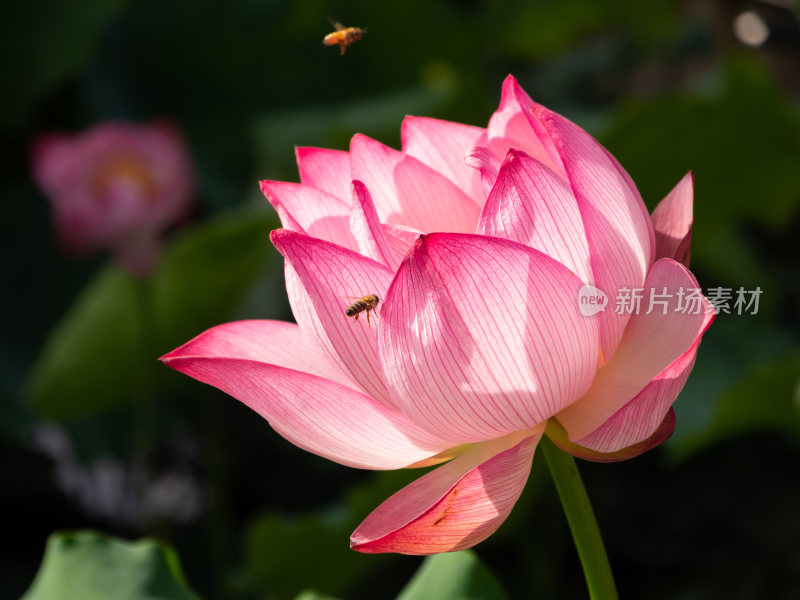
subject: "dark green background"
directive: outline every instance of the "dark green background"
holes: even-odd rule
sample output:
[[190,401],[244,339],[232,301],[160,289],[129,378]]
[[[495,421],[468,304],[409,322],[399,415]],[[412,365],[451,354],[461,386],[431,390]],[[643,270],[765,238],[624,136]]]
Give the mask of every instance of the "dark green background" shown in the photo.
[[[417,473],[374,474],[340,467],[290,446],[240,403],[156,364],[155,357],[213,324],[240,317],[290,318],[282,285],[281,262],[266,237],[277,222],[258,193],[259,178],[296,180],[294,145],[344,147],[357,130],[397,147],[404,114],[442,117],[483,126],[497,105],[502,79],[512,72],[533,98],[568,116],[597,136],[633,175],[650,209],[691,168],[696,179],[693,267],[702,287],[763,289],[758,315],[720,316],[704,339],[693,376],[676,404],[677,432],[663,447],[630,462],[608,465],[580,463],[624,598],[796,598],[800,590],[800,387],[800,276],[800,36],[796,13],[765,2],[629,2],[620,0],[337,2],[319,0],[269,1],[36,0],[4,4],[0,14],[0,104],[3,276],[0,380],[3,465],[2,497],[9,534],[0,550],[0,596],[18,598],[34,578],[50,531],[90,527],[128,538],[154,534],[176,547],[190,586],[205,598],[293,598],[305,587],[346,598],[394,598],[420,563],[415,557],[359,555],[348,550],[348,534],[373,507]],[[29,179],[28,144],[37,134],[55,129],[77,131],[101,120],[170,118],[186,132],[201,185],[194,214],[174,231],[164,262],[148,288],[107,267],[103,256],[77,260],[61,252],[54,239],[47,202]],[[476,552],[512,597],[585,597],[579,564],[544,463],[537,458],[529,485],[507,523]],[[164,518],[134,522],[88,512],[54,483],[52,462],[31,443],[46,421],[63,429],[85,469],[105,459],[155,475],[180,467],[199,486],[204,510],[187,523]],[[731,21],[744,10],[756,10],[772,28],[768,42],[755,50],[737,41]],[[330,29],[328,17],[370,29],[344,56],[319,42]]]

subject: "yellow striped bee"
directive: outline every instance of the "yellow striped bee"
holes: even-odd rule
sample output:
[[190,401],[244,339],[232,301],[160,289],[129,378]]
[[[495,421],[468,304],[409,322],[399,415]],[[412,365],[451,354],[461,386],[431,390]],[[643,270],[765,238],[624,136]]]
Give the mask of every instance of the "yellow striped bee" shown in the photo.
[[347,317],[353,317],[355,321],[357,321],[361,313],[366,312],[367,321],[369,326],[370,318],[370,312],[377,309],[377,307],[381,300],[377,294],[371,294],[360,298],[353,298],[357,300],[346,309],[345,313]]
[[328,45],[340,45],[340,55],[344,55],[347,47],[356,41],[361,40],[363,35],[366,31],[366,28],[350,27],[343,27],[340,23],[332,21],[335,31],[326,35],[323,40],[323,44]]

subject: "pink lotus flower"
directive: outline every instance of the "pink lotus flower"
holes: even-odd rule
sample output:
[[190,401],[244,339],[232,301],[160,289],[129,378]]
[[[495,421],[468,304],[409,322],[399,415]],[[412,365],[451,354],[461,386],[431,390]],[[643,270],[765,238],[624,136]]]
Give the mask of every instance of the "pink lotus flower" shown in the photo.
[[32,154],[33,170],[36,181],[51,201],[57,230],[62,242],[71,250],[82,252],[97,248],[109,248],[122,265],[137,274],[144,275],[154,266],[159,250],[158,235],[187,211],[194,189],[194,178],[189,155],[179,131],[167,124],[140,125],[108,122],[99,124],[80,134],[48,134],[35,141]]
[[[510,76],[504,84],[501,104],[485,129],[427,118],[407,117],[402,126],[403,151],[396,151],[360,134],[353,137],[349,152],[302,147],[296,151],[302,184],[264,181],[261,189],[280,215],[284,228],[272,232],[271,240],[285,258],[287,289],[297,324],[269,321],[242,321],[214,327],[162,358],[169,366],[231,394],[263,416],[277,432],[299,447],[351,467],[386,470],[444,463],[386,500],[353,533],[350,544],[358,551],[426,554],[464,549],[486,538],[505,520],[524,487],[539,439],[545,434],[571,453],[595,460],[619,460],[643,452],[669,437],[675,422],[671,406],[693,366],[699,341],[712,318],[708,301],[700,295],[697,313],[675,311],[682,290],[699,287],[683,263],[688,255],[693,184],[687,175],[650,216],[629,176],[603,147],[571,121],[535,104]],[[611,295],[622,289],[644,288],[639,314],[609,309],[584,317],[577,302],[583,284],[591,284]],[[371,294],[384,299],[370,325],[344,316],[351,298]],[[666,307],[647,312],[650,300],[661,301],[671,295]]]

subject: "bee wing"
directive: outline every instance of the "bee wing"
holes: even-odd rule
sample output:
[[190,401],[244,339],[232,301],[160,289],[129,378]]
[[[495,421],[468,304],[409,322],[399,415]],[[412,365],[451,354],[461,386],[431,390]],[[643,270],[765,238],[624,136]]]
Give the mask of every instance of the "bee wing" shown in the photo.
[[340,22],[336,21],[336,20],[329,16],[328,19],[330,23],[334,28],[336,31],[340,31],[344,29],[345,29]]
[[[353,296],[338,296],[343,299],[354,300],[362,300],[366,297],[365,296],[351,297]],[[378,302],[382,302],[384,298],[378,298]]]

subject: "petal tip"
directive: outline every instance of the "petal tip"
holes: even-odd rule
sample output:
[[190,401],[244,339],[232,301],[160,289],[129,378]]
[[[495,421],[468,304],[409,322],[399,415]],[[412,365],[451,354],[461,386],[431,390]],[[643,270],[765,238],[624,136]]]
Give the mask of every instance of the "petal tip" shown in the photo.
[[269,236],[270,241],[278,251],[282,253],[282,249],[285,244],[290,238],[299,234],[290,230],[282,228],[280,228],[270,231]]
[[350,140],[350,151],[352,152],[354,146],[356,147],[367,144],[373,140],[368,136],[364,134],[360,133],[355,133]]
[[357,543],[351,540],[350,545],[350,549],[357,552],[365,554],[376,554],[380,552],[368,544],[363,544]]
[[363,194],[368,193],[367,187],[362,181],[354,178],[351,182],[351,190],[355,196],[356,193],[360,195]]
[[182,354],[183,349],[188,343],[184,344],[165,354],[157,358],[157,361],[164,365],[173,369],[180,370],[176,363],[178,363],[181,359],[185,358]]
[[502,85],[502,89],[505,91],[507,87],[513,89],[519,88],[519,83],[517,79],[514,75],[509,73],[505,78]]
[[391,552],[393,550],[390,550],[378,547],[375,543],[377,541],[361,534],[359,528],[351,534],[349,542],[350,549],[357,552],[365,554],[374,554]]
[[187,347],[191,345],[194,340],[203,336],[205,332],[192,339],[157,358],[157,361],[172,368],[176,368],[170,364],[186,357],[184,351]]
[[432,241],[433,241],[442,235],[438,233],[433,233],[429,234],[421,233],[417,238],[414,244],[414,249],[422,249],[428,245]]
[[508,165],[520,160],[530,158],[528,154],[521,150],[511,147],[508,151],[503,161],[502,166]]

